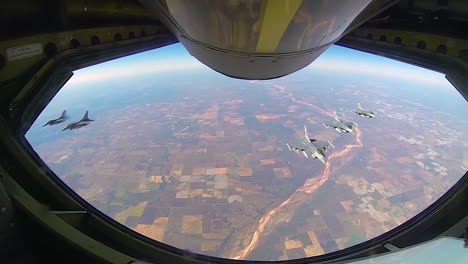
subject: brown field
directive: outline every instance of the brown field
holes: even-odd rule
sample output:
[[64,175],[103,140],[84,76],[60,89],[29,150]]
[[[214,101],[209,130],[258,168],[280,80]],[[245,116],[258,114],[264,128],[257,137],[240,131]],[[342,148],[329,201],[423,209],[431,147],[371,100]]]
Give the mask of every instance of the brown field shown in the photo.
[[183,216],[182,233],[185,234],[201,234],[202,232],[202,215],[185,215]]

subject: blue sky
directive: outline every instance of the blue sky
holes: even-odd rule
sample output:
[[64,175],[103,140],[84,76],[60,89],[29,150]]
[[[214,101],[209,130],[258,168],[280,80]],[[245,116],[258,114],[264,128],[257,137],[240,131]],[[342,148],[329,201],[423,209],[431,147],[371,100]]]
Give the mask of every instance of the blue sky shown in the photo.
[[[122,58],[75,71],[73,76],[59,92],[37,119],[37,125],[40,129],[47,119],[55,118],[58,113],[66,108],[72,116],[81,116],[85,110],[91,110],[95,114],[112,105],[120,105],[137,99],[139,91],[147,86],[156,87],[165,87],[163,83],[169,83],[179,86],[187,82],[193,82],[193,75],[205,76],[213,81],[224,81],[225,76],[218,73],[204,65],[189,54],[181,44],[176,44]],[[360,89],[359,85],[370,85],[377,84],[393,88],[393,96],[416,100],[431,106],[460,115],[468,110],[468,106],[463,98],[442,74],[382,57],[337,46],[333,46],[310,65],[296,73],[274,80],[286,83],[297,77],[310,76],[310,83],[318,83],[314,78],[323,78],[328,81],[332,80],[338,83],[355,82],[356,89]],[[241,85],[242,81],[232,80]]]
[[[372,76],[393,79],[400,79],[412,82],[422,82],[428,85],[436,85],[453,89],[442,74],[404,63],[382,57],[337,46],[332,46],[314,62],[301,71],[310,70],[335,71],[339,72],[372,75]],[[151,73],[175,71],[194,69],[200,69],[211,70],[199,62],[187,52],[181,44],[175,44],[163,48],[157,49],[134,55],[86,68],[75,72],[75,76],[69,82],[66,86],[80,86],[80,84],[124,77],[134,77]]]
[[[445,78],[443,74],[383,57],[338,46],[333,46],[308,66],[298,72],[272,81],[287,81],[299,74],[315,73],[316,78],[331,78],[344,81],[363,80],[394,88],[394,96],[412,98],[436,107],[441,106],[445,109],[457,113],[463,112],[468,108],[465,100]],[[62,89],[50,105],[47,110],[51,109],[55,105],[61,109],[72,102],[79,102],[86,103],[82,99],[104,93],[108,95],[122,94],[131,85],[144,79],[149,82],[163,78],[173,78],[175,73],[177,77],[173,84],[182,82],[189,74],[208,73],[210,77],[228,78],[202,64],[188,53],[189,52],[179,43],[118,59],[75,71],[74,75]],[[140,82],[139,86],[146,85]],[[311,78],[311,82],[317,81]],[[360,85],[365,84],[359,81]]]

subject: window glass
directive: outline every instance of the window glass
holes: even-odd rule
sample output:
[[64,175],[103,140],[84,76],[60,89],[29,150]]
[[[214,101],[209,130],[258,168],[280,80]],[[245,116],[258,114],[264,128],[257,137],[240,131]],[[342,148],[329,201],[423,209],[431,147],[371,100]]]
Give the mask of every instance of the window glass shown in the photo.
[[230,78],[213,71],[190,56],[179,43],[76,71],[68,83],[62,88],[36,120],[26,136],[31,145],[52,171],[84,199],[120,223],[155,240],[197,253],[228,258],[258,260],[285,260],[325,254],[369,240],[403,223],[426,208],[453,186],[467,170],[468,104],[441,74],[384,58],[336,46],[332,47],[311,65],[291,75],[269,81],[249,81]]

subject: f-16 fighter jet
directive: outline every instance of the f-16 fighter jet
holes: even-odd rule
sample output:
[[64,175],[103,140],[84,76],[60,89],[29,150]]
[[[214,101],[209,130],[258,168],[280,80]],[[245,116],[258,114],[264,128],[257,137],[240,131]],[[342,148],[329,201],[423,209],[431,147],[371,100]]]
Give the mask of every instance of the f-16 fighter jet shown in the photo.
[[361,116],[368,118],[373,118],[377,115],[374,112],[365,110],[361,107],[360,103],[357,103],[358,108],[354,111],[353,112]]
[[323,125],[328,128],[333,128],[337,131],[341,133],[341,132],[350,133],[354,134],[354,128],[358,126],[357,124],[353,122],[349,122],[345,121],[339,119],[335,111],[334,110],[334,115],[333,120],[327,123],[324,123]]
[[95,120],[88,119],[88,111],[86,111],[82,119],[79,121],[68,124],[67,126],[62,129],[62,131],[69,129],[70,130],[77,129],[88,125]]
[[67,114],[66,116],[66,111],[65,109],[62,113],[62,114],[59,118],[50,120],[46,122],[43,126],[51,126],[59,124],[67,120],[68,118]]
[[320,160],[321,162],[325,164],[327,159],[326,153],[329,148],[334,146],[329,142],[320,141],[313,139],[309,138],[306,126],[304,126],[305,137],[302,142],[301,142],[296,145],[291,145],[287,144],[288,149],[297,153],[301,153],[307,158],[312,158]]

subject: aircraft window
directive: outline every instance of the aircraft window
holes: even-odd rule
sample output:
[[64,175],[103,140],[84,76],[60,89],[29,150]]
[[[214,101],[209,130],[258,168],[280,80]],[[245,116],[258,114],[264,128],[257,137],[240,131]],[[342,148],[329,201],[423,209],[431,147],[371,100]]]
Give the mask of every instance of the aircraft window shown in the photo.
[[429,206],[455,184],[467,170],[468,104],[441,74],[388,59],[336,46],[332,47],[311,65],[291,75],[267,81],[249,81],[230,78],[213,71],[190,56],[180,44],[176,44],[76,71],[68,83],[62,88],[39,116],[25,136],[34,149],[56,175],[88,202],[120,223],[155,240],[197,253],[227,258],[257,260],[285,260],[325,254],[369,240],[403,223]]

